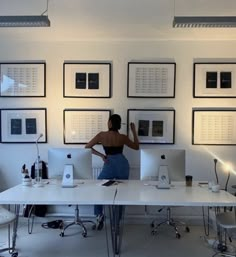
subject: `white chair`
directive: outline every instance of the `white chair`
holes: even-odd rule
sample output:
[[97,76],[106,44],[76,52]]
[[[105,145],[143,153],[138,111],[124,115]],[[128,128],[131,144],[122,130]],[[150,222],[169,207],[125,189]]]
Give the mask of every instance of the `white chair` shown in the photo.
[[[13,213],[7,210],[7,209],[0,205],[0,228],[5,227],[3,226],[8,226],[8,247],[4,248],[0,248],[0,253],[6,251],[8,251],[11,255],[13,257],[17,257],[18,255],[19,254],[15,251],[16,237],[17,222],[16,215]],[[12,241],[11,239],[11,225],[13,225],[13,230]]]
[[232,230],[235,229],[236,229],[236,212],[234,211],[226,211],[228,212],[223,212],[216,214],[217,233],[218,237],[218,242],[216,255],[215,253],[214,256],[218,255],[218,254],[222,256],[236,256],[236,252],[229,249],[229,244],[227,243],[232,241]]

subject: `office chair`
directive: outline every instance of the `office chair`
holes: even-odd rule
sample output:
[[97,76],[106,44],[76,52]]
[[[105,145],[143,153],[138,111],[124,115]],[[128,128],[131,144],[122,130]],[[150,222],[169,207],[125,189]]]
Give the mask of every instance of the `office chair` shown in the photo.
[[[180,222],[174,221],[174,220],[171,216],[171,207],[166,207],[167,213],[167,218],[163,221],[159,223],[156,223],[156,219],[152,221],[151,225],[152,229],[152,234],[156,234],[157,232],[158,227],[162,225],[162,224],[166,224],[174,228],[175,232],[176,238],[180,239],[181,236],[178,230],[177,224],[184,224],[184,222]],[[160,164],[158,174],[158,187],[163,188],[170,188],[170,184],[168,167],[167,163],[164,162],[163,164]],[[185,229],[186,233],[190,231],[188,226],[186,226]],[[161,161],[165,160],[165,155],[162,155],[161,158],[162,159]],[[165,208],[162,208],[157,211],[160,212]]]
[[[87,237],[87,229],[84,224],[86,223],[90,223],[92,224],[92,228],[94,231],[96,227],[96,223],[94,221],[90,220],[83,220],[80,218],[79,211],[79,207],[77,204],[75,207],[75,214],[74,221],[64,221],[62,222],[62,226],[60,234],[61,237],[64,237],[65,230],[71,226],[73,225],[77,225],[81,227],[82,229],[82,235],[83,237]],[[68,222],[70,223],[65,226],[64,225],[65,223],[69,223]]]
[[[0,227],[8,226],[8,247],[4,248],[0,248],[0,253],[6,251],[7,251],[10,253],[12,257],[16,257],[18,256],[18,252],[15,251],[16,237],[17,224],[16,215],[13,213],[7,210],[7,209],[0,205]],[[11,225],[13,225],[13,230],[12,241],[11,239]]]
[[236,250],[235,248],[233,252],[230,250],[228,242],[232,242],[232,229],[236,229],[236,214],[235,210],[231,211],[221,212],[217,214],[216,215],[217,232],[218,240],[216,249],[216,253],[212,256],[217,256],[218,254],[222,256],[236,256]]
[[[155,148],[151,149],[140,149],[140,179],[150,181],[154,180],[158,181],[158,187],[163,189],[159,190],[168,190],[165,188],[170,188],[170,180],[175,182],[180,181],[185,181],[186,177],[185,176],[185,150],[181,149],[164,149]],[[158,223],[158,219],[154,219],[151,224],[152,229],[151,233],[156,235],[158,227],[164,224],[170,225],[174,228],[175,232],[176,238],[180,238],[181,236],[176,225],[183,222],[175,222],[171,216],[171,207],[166,207],[168,208],[163,207],[158,210],[160,213],[163,209],[167,209],[167,218],[162,222]],[[189,229],[186,225],[186,231],[189,232]]]
[[[171,207],[166,207],[167,214],[167,216],[165,220],[163,221],[158,223],[158,218],[156,218],[151,222],[151,226],[152,230],[151,232],[154,236],[158,231],[158,229],[161,225],[165,224],[170,226],[174,228],[175,232],[176,238],[180,239],[181,238],[181,234],[179,232],[177,224],[178,225],[185,225],[185,223],[184,222],[176,221],[171,217]],[[188,226],[185,226],[185,230],[186,232],[190,232],[190,230]],[[159,208],[158,212],[161,212],[165,207],[164,207],[160,209]]]

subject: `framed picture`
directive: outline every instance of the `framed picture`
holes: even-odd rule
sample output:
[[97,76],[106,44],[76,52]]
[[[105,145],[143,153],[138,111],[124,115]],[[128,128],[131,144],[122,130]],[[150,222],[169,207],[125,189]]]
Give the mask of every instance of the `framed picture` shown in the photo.
[[109,118],[111,114],[111,110],[97,109],[65,109],[63,113],[64,127],[64,144],[85,144],[91,140],[98,132],[107,130],[107,123]]
[[98,98],[111,98],[111,63],[107,62],[90,63],[84,62],[79,63],[75,62],[64,62],[63,69],[63,96],[65,97]]
[[236,63],[194,63],[194,72],[193,97],[198,98],[236,98]]
[[0,109],[1,121],[1,143],[35,143],[41,133],[42,135],[38,142],[41,143],[47,143],[47,112],[46,108],[36,108],[34,109]]
[[0,71],[1,81],[0,96],[3,97],[46,97],[46,62],[35,62],[33,63],[29,62],[19,63],[0,63]]
[[127,97],[159,98],[175,98],[175,90],[176,68],[176,63],[168,63],[146,62],[128,62],[128,76]]
[[174,144],[175,140],[175,110],[171,109],[128,109],[128,115],[127,113],[128,120],[127,124],[128,126],[128,134],[132,139],[132,133],[129,126],[130,122],[134,123],[136,127],[140,143],[149,144]]
[[195,145],[236,145],[236,132],[235,128],[236,120],[236,109],[203,109],[200,108],[192,110],[192,144]]

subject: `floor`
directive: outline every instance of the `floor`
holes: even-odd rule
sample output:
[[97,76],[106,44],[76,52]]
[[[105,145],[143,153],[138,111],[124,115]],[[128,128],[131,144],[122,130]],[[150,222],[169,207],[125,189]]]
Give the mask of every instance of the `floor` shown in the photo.
[[[64,237],[59,236],[60,229],[46,229],[41,226],[41,223],[46,221],[41,218],[37,218],[37,222],[34,227],[32,234],[28,234],[27,226],[27,222],[24,217],[20,222],[18,231],[17,242],[18,257],[50,257],[54,256],[61,257],[73,257],[78,256],[85,257],[100,257],[113,256],[110,248],[108,256],[106,238],[106,230],[109,234],[109,228],[108,224],[102,231],[92,230],[88,225],[88,235],[86,238],[82,237],[80,229],[76,226],[70,227],[65,233]],[[186,257],[213,256],[215,251],[209,242],[214,242],[215,238],[215,231],[211,232],[209,237],[205,237],[204,229],[200,226],[190,226],[190,233],[185,232],[182,228],[180,230],[181,236],[180,240],[176,238],[173,229],[167,226],[163,225],[155,236],[151,234],[150,226],[146,224],[126,224],[123,231],[123,237],[120,255],[124,257],[152,257],[156,256],[165,257]],[[0,248],[6,247],[6,242],[7,230],[2,228],[0,231]],[[6,251],[0,255],[5,257],[10,256]]]

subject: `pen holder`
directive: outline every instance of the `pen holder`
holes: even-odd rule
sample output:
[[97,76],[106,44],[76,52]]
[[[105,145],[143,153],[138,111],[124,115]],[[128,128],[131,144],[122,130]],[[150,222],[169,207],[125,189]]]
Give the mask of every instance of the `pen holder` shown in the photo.
[[31,186],[32,185],[32,181],[30,177],[24,177],[22,180],[22,185],[25,186]]

